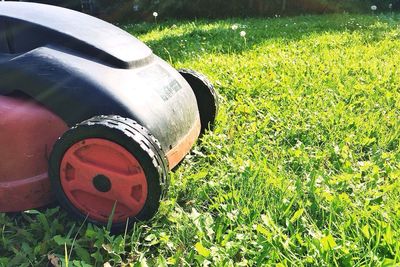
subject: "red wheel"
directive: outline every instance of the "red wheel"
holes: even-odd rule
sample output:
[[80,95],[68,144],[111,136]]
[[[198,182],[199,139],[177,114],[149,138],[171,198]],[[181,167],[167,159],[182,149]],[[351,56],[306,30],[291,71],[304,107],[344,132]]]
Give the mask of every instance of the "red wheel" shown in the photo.
[[51,154],[49,171],[54,191],[61,205],[81,219],[88,217],[89,221],[102,225],[106,225],[112,213],[114,205],[113,228],[117,229],[124,226],[127,220],[134,221],[150,219],[158,209],[159,203],[165,189],[168,169],[162,150],[155,138],[134,121],[116,116],[102,116],[93,118],[80,124],[66,132],[55,145]]
[[88,212],[92,218],[98,221],[107,222],[115,203],[116,207],[113,220],[115,222],[124,222],[129,217],[134,217],[141,211],[145,204],[147,197],[147,181],[143,170],[140,164],[136,158],[124,148],[120,145],[104,139],[94,138],[85,139],[71,146],[65,153],[61,163],[60,174],[61,184],[66,195],[71,203],[79,210],[84,213]]

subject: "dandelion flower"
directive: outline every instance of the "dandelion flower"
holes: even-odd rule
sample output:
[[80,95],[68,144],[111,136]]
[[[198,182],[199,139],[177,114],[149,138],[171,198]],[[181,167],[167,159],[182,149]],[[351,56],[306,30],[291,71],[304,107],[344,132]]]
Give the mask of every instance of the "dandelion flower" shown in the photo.
[[241,31],[240,34],[240,36],[243,38],[244,44],[247,48],[246,32],[245,31]]
[[133,7],[133,11],[138,12],[140,8],[141,7],[137,4],[134,4]]
[[377,6],[376,5],[372,5],[371,8],[372,11],[376,11],[377,10]]
[[237,30],[238,29],[238,25],[237,24],[233,24],[231,28],[233,29],[231,30]]
[[391,2],[389,5],[389,9],[392,9],[393,5]]
[[158,16],[158,13],[157,12],[153,12],[153,16],[156,17]]

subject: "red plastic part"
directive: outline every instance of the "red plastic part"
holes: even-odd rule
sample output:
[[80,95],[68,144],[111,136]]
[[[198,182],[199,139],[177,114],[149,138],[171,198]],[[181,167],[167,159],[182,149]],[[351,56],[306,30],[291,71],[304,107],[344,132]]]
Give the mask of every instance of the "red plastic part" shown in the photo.
[[169,168],[172,170],[190,151],[190,150],[196,141],[200,133],[201,127],[201,122],[199,116],[187,134],[172,148],[166,153],[166,156],[169,164]]
[[[72,204],[84,214],[88,214],[91,219],[102,222],[107,222],[115,205],[115,209],[113,222],[124,222],[128,217],[132,217],[138,214],[142,209],[147,199],[148,188],[145,174],[140,164],[136,158],[122,146],[113,142],[104,139],[94,138],[90,138],[81,141],[71,146],[65,153],[61,163],[60,173],[61,185],[67,197]],[[100,183],[95,183],[97,178]]]
[[1,157],[0,164],[0,212],[15,212],[40,207],[48,204],[53,201],[53,197],[51,193],[50,182],[47,175],[48,167],[48,156],[54,143],[68,128],[64,121],[42,106],[30,99],[0,96],[0,153]]

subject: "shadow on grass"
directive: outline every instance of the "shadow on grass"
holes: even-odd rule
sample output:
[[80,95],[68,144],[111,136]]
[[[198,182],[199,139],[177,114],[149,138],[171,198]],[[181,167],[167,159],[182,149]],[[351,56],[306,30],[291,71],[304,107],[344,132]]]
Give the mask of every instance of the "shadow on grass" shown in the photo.
[[[194,57],[208,53],[225,54],[240,54],[270,40],[283,44],[326,33],[359,32],[367,37],[369,41],[376,41],[380,40],[384,31],[391,26],[395,26],[399,19],[398,15],[394,16],[346,15],[336,15],[304,16],[291,18],[241,19],[233,19],[216,21],[176,22],[179,26],[175,26],[174,22],[169,22],[158,25],[152,24],[126,25],[125,29],[132,34],[138,36],[150,33],[154,31],[159,31],[160,38],[145,40],[145,43],[158,55],[164,59],[176,62],[181,62]],[[246,37],[244,38],[239,35],[241,31],[246,31]],[[234,24],[239,25],[236,30],[231,29]]]

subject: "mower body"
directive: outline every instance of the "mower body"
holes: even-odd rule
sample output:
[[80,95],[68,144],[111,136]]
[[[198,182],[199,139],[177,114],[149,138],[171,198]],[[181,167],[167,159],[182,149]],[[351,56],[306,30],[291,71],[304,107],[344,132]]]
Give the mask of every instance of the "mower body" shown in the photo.
[[39,207],[51,202],[53,198],[47,173],[48,157],[56,140],[68,129],[76,124],[98,115],[117,115],[134,120],[145,127],[159,142],[171,169],[187,154],[199,135],[201,126],[196,97],[189,83],[174,68],[152,53],[151,49],[129,34],[110,24],[84,14],[70,10],[41,4],[14,2],[0,2],[0,156],[0,212],[19,211]]

